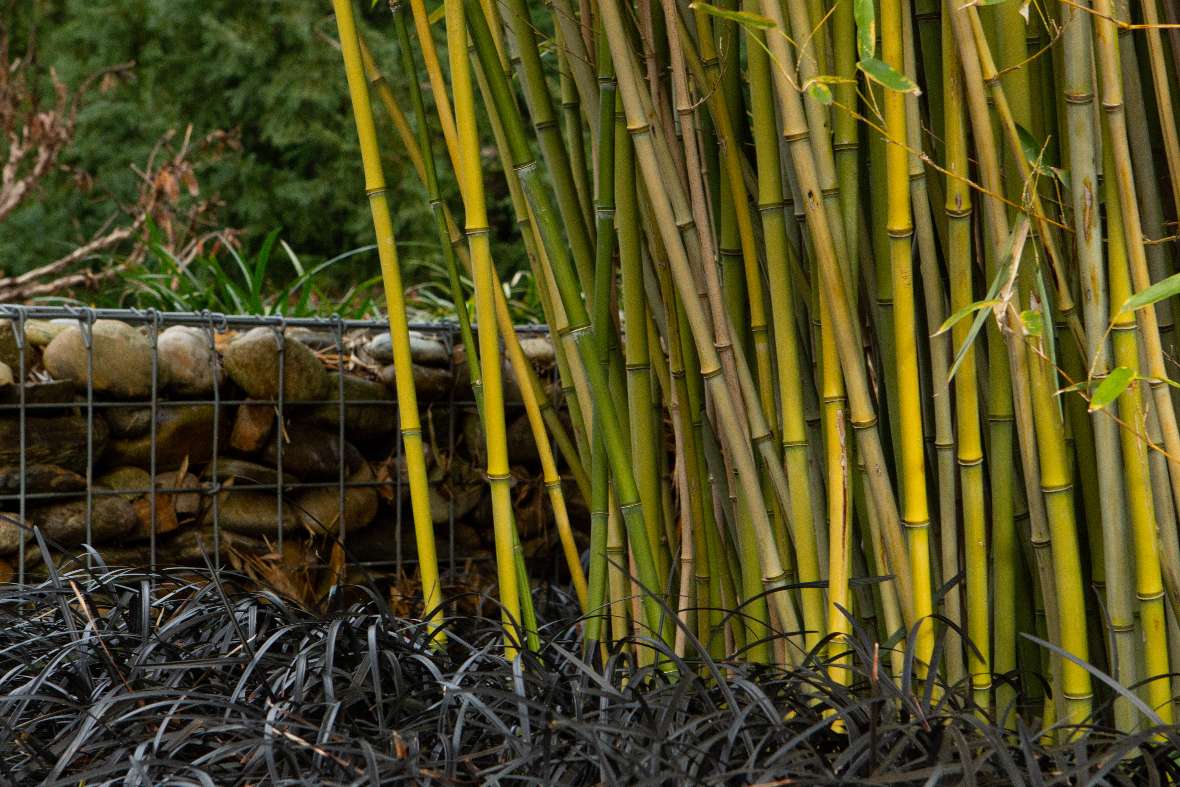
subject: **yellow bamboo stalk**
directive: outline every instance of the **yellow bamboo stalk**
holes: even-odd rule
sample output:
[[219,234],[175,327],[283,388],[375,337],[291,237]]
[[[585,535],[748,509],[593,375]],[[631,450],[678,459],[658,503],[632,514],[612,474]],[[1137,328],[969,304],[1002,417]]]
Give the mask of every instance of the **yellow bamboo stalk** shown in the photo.
[[515,656],[523,639],[520,594],[529,590],[519,587],[514,554],[514,532],[500,356],[494,292],[496,284],[492,260],[482,177],[474,95],[467,52],[467,33],[463,0],[446,0],[445,9],[449,60],[456,115],[465,212],[465,230],[468,237],[475,293],[479,348],[484,400],[484,428],[487,451],[487,475],[490,487],[500,603],[505,621],[505,657],[511,659]]
[[417,544],[425,614],[433,618],[432,631],[436,644],[445,641],[441,626],[442,593],[438,569],[433,526],[430,514],[429,491],[409,342],[409,335],[398,259],[371,103],[365,76],[351,0],[332,0],[362,157],[366,193],[369,197],[386,299],[394,361],[399,414],[410,493],[411,508]]
[[[884,92],[886,131],[887,228],[893,289],[895,344],[900,413],[900,479],[902,490],[902,521],[907,528],[915,621],[922,621],[917,633],[916,652],[920,672],[929,666],[934,644],[933,622],[928,619],[932,612],[929,524],[918,358],[917,333],[911,240],[913,233],[906,127],[905,93],[887,88]],[[883,0],[881,7],[882,52],[885,62],[900,73],[904,71],[901,0]]]

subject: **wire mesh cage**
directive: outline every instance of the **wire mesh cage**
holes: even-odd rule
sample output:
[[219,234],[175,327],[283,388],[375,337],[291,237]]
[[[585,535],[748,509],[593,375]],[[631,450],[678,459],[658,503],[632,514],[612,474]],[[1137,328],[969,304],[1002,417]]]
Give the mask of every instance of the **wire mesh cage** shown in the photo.
[[[236,567],[297,564],[309,572],[331,566],[339,582],[342,565],[406,574],[416,562],[386,322],[38,306],[0,305],[0,365],[0,443],[0,561],[17,582],[44,565],[43,544],[59,565],[73,561],[147,567],[230,562]],[[485,502],[477,417],[454,324],[415,324],[411,336],[415,380],[431,472],[430,507],[443,568],[454,575],[461,566],[486,557],[481,509]],[[545,369],[552,351],[544,325],[518,329],[536,364]],[[516,475],[523,483],[516,502],[526,509],[532,475],[525,462]],[[543,534],[545,517],[538,504],[532,516]]]

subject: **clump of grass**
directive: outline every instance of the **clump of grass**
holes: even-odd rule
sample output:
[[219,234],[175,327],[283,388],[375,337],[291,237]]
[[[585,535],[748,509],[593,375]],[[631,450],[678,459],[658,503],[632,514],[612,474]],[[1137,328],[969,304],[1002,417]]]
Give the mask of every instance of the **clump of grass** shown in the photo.
[[98,565],[92,570],[56,573],[40,585],[0,588],[0,730],[7,743],[0,752],[0,774],[11,783],[77,784],[384,783],[400,782],[481,783],[496,779],[565,784],[638,783],[804,783],[1129,784],[1166,783],[1180,777],[1171,731],[1147,730],[1127,736],[1099,726],[1082,726],[1066,745],[1021,724],[1009,733],[969,708],[969,685],[943,686],[915,681],[910,668],[895,680],[878,667],[883,654],[864,630],[853,627],[845,681],[830,678],[828,666],[811,657],[797,669],[713,660],[701,649],[673,661],[681,677],[672,679],[664,666],[635,664],[631,642],[622,642],[595,665],[581,659],[576,601],[550,589],[535,599],[543,647],[506,662],[499,619],[448,617],[445,650],[427,624],[394,616],[374,588],[342,588],[323,614],[311,612],[236,575],[174,570],[153,574]]
[[228,236],[219,237],[205,250],[188,259],[179,258],[166,247],[153,231],[145,261],[124,275],[125,286],[118,296],[119,305],[175,311],[209,311],[236,314],[299,317],[339,314],[346,319],[372,318],[380,313],[374,296],[381,280],[379,275],[351,284],[341,293],[331,292],[325,281],[344,264],[374,250],[373,246],[360,247],[313,264],[306,264],[280,236],[280,230],[270,231],[254,251],[247,249]]

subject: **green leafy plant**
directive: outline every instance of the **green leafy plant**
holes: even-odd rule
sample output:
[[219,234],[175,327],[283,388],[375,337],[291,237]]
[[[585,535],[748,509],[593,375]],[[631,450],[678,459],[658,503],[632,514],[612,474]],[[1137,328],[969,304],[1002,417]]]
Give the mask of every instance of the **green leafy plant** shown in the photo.
[[296,317],[337,314],[347,318],[371,317],[378,313],[378,302],[375,297],[381,276],[372,277],[349,286],[341,293],[328,292],[329,274],[344,262],[373,250],[371,245],[351,250],[310,266],[306,265],[287,243],[279,239],[279,229],[271,230],[253,254],[242,250],[226,236],[219,237],[213,249],[186,260],[179,259],[162,244],[152,228],[148,255],[144,263],[124,276],[127,285],[119,297],[120,305],[180,311],[206,310],[238,314],[277,315]]

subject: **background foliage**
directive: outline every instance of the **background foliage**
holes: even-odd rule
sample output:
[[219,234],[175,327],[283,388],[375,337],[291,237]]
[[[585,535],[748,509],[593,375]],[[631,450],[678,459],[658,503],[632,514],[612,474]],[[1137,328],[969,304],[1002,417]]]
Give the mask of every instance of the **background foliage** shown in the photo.
[[[220,129],[233,132],[241,145],[202,163],[197,172],[204,198],[217,197],[219,225],[240,230],[248,245],[257,246],[273,228],[308,265],[372,243],[372,231],[330,7],[325,3],[238,2],[234,0],[114,0],[98,4],[72,0],[26,0],[11,3],[4,15],[12,22],[13,50],[22,52],[33,34],[37,58],[46,74],[51,67],[66,84],[75,85],[103,67],[134,60],[131,74],[102,82],[84,100],[78,117],[77,138],[61,162],[73,172],[61,172],[6,221],[0,236],[0,267],[10,274],[21,272],[69,251],[135,196],[138,178],[132,166],[142,166],[157,140],[170,129],[182,133],[192,123],[194,140]],[[389,144],[385,163],[397,236],[410,283],[430,279],[440,262],[425,194],[397,145]],[[382,5],[363,20],[378,62],[388,69],[396,61],[387,11]],[[370,250],[332,269],[341,292],[376,273],[376,257]],[[506,192],[493,194],[493,226],[504,226],[504,241],[513,234]],[[506,273],[523,266],[518,244],[500,243],[495,250]],[[499,170],[498,160],[489,150],[486,170]],[[444,194],[456,195],[453,179],[443,183]],[[274,265],[273,276],[282,276],[287,268]]]

